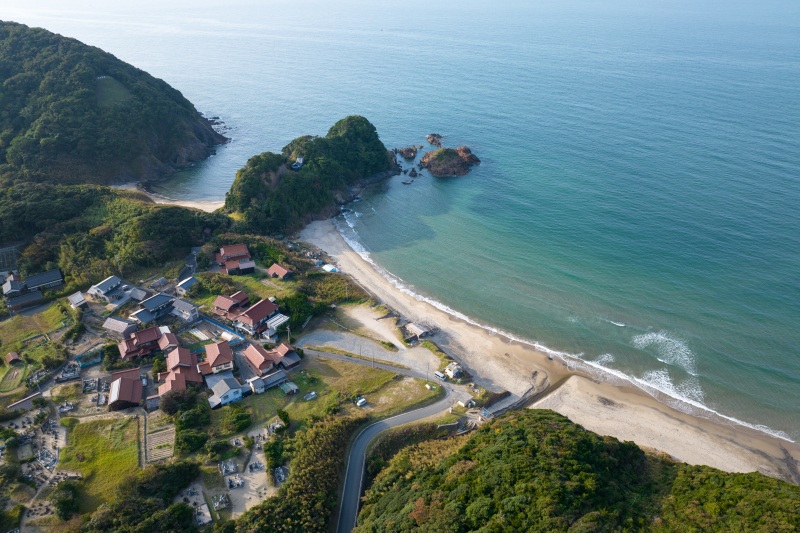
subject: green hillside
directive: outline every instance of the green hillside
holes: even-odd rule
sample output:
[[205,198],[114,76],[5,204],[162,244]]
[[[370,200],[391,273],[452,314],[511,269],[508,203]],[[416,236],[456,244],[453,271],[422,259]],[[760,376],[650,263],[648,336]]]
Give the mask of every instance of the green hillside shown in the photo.
[[[302,136],[283,147],[281,155],[268,152],[252,157],[239,172],[226,198],[225,210],[231,213],[241,213],[242,224],[250,231],[272,233],[297,229],[315,215],[334,209],[337,198],[341,198],[350,184],[392,168],[392,157],[380,140],[375,128],[365,117],[349,115],[332,126],[325,137]],[[295,171],[288,168],[299,156],[304,159],[303,167]]]
[[99,49],[47,31],[9,22],[0,22],[0,169],[4,183],[16,180],[57,182],[63,184],[86,183],[108,183],[155,178],[209,155],[212,146],[225,141],[180,93],[165,83]]
[[645,454],[635,444],[597,435],[550,411],[522,410],[491,421],[469,438],[427,442],[401,450],[378,476],[366,494],[356,530],[361,533],[417,530],[434,532],[499,531],[794,531],[800,528],[800,487],[758,474],[730,474],[708,467],[679,464]]

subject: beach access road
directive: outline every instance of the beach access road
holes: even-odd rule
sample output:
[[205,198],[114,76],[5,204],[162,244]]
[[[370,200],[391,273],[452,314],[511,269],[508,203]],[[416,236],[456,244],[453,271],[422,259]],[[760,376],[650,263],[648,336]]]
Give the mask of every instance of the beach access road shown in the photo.
[[[371,441],[381,433],[390,429],[430,417],[442,412],[450,407],[459,399],[465,400],[470,398],[469,393],[462,387],[440,382],[436,385],[442,387],[445,396],[433,404],[372,423],[361,430],[354,440],[347,458],[347,464],[337,529],[339,533],[349,532],[354,528],[359,508],[360,497],[363,489],[363,480],[366,451]],[[411,369],[399,368],[389,365],[306,348],[305,353],[312,356],[334,359],[367,366],[373,366],[391,372],[425,380],[426,376],[424,372]]]

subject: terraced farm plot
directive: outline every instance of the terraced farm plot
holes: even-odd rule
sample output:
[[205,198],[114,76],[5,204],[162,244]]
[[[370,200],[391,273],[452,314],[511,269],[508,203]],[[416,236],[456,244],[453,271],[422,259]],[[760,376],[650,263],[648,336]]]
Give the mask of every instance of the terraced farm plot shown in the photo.
[[169,426],[158,430],[152,433],[148,433],[146,437],[146,462],[149,463],[171,458],[174,454],[175,429],[173,424]]

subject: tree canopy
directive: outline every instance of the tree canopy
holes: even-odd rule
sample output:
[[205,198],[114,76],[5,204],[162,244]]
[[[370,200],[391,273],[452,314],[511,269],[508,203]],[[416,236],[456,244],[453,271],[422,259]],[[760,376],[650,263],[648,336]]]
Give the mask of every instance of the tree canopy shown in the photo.
[[0,162],[3,168],[4,179],[45,180],[61,183],[107,183],[155,177],[209,155],[211,146],[225,141],[181,94],[169,85],[99,49],[39,28],[32,28],[16,23],[0,21]]
[[[357,181],[391,168],[391,155],[380,140],[375,128],[365,117],[349,116],[333,125],[325,137],[304,136],[296,139],[283,148],[281,154],[266,152],[253,157],[238,171],[234,182],[226,197],[225,211],[242,213],[243,224],[247,230],[259,233],[271,233],[288,231],[299,227],[314,215],[334,206],[336,197]],[[296,161],[299,156],[303,158],[302,167],[297,170],[287,169],[286,164]]]
[[552,411],[522,410],[491,421],[466,440],[430,441],[403,449],[393,458],[368,491],[358,521],[357,532],[426,531],[576,531],[619,530],[686,531],[788,531],[800,527],[800,487],[758,474],[730,474],[708,467],[687,465],[648,455],[632,443],[595,435]]

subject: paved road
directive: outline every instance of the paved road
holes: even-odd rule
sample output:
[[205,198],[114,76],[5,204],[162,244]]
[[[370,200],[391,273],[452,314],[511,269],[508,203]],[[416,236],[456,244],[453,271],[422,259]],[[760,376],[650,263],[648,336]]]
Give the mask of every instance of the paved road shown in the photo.
[[[355,439],[347,459],[347,467],[337,529],[338,533],[346,533],[351,531],[355,525],[362,488],[366,451],[369,444],[377,435],[389,429],[429,417],[448,409],[459,397],[465,399],[470,396],[467,392],[454,387],[448,383],[438,383],[445,392],[445,396],[434,404],[373,423],[362,430]],[[426,372],[411,369],[399,368],[389,365],[345,356],[306,348],[305,353],[310,355],[345,361],[366,366],[372,366],[395,373],[426,380]]]
[[425,407],[373,423],[362,430],[356,438],[353,444],[349,455],[337,529],[337,533],[349,533],[355,525],[359,507],[359,502],[362,490],[366,451],[370,442],[381,433],[389,429],[435,415],[450,407],[452,399],[447,388],[445,388],[445,397],[435,403]]

